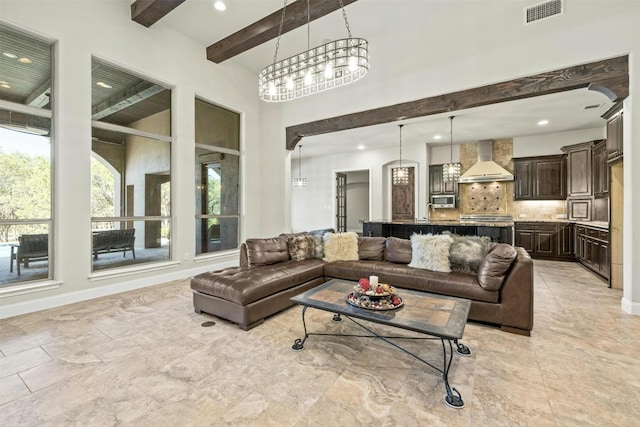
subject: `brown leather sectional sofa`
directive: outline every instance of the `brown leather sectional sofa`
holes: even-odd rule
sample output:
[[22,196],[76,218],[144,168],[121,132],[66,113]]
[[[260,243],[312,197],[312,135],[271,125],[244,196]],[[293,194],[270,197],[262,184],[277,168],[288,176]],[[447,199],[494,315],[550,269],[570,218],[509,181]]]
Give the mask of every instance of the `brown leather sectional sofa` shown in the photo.
[[265,318],[292,305],[289,298],[334,278],[356,281],[361,278],[377,275],[380,281],[402,288],[471,299],[470,320],[497,325],[503,330],[529,336],[533,326],[533,263],[528,253],[522,248],[516,248],[517,256],[505,274],[499,289],[491,290],[481,286],[477,275],[458,273],[443,273],[408,267],[411,257],[411,242],[405,239],[372,237],[359,238],[360,259],[352,261],[337,261],[327,262],[317,258],[296,261],[289,259],[285,261],[284,248],[287,236],[269,239],[250,239],[262,245],[260,255],[251,257],[247,251],[247,245],[243,243],[240,252],[240,266],[201,274],[191,278],[194,307],[197,313],[205,312],[238,323],[241,328],[247,330],[263,323]]

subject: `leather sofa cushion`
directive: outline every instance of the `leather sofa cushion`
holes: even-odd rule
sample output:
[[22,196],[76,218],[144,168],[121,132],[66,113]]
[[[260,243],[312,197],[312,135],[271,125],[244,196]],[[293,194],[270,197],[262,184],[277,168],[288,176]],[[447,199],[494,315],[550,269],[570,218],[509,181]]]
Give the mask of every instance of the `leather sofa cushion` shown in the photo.
[[410,264],[412,257],[411,241],[407,239],[403,239],[392,237],[387,237],[386,239],[384,255],[384,260],[395,263],[406,264]]
[[360,260],[375,260],[382,261],[384,258],[384,251],[386,242],[386,238],[382,237],[358,237],[358,252]]
[[244,306],[282,291],[323,276],[323,261],[316,259],[311,259],[303,261],[287,261],[272,265],[228,268],[223,270],[204,273],[194,276],[191,280],[191,288],[196,291],[230,301]]
[[486,290],[498,291],[501,287],[505,277],[509,269],[517,256],[517,251],[513,246],[503,243],[499,243],[490,250],[483,260],[478,270],[478,283]]
[[290,260],[287,242],[287,238],[283,236],[278,236],[280,237],[259,239],[255,238],[247,239],[246,241],[248,264],[250,266],[269,265],[284,262]]
[[380,283],[387,283],[399,288],[407,288],[420,291],[469,299],[491,303],[498,303],[500,298],[500,292],[488,290],[480,286],[476,276],[459,273],[447,273],[411,268],[406,265],[384,261],[335,261],[324,266],[325,279],[336,278],[357,281],[361,278],[377,275]]

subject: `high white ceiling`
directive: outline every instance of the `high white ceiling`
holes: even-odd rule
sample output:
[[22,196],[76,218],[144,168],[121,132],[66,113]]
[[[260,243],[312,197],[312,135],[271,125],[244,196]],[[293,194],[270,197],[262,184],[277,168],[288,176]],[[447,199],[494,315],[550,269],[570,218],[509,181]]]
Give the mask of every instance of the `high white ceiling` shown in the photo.
[[[600,93],[583,89],[575,91],[543,96],[456,112],[453,124],[453,144],[493,139],[602,127],[606,124],[600,116],[611,107],[610,101]],[[228,9],[222,13],[213,7],[214,0],[187,0],[161,20],[162,24],[169,25],[206,47],[273,12],[283,7],[283,0],[224,0]],[[440,12],[444,13],[448,3],[441,0],[359,0],[345,8],[353,36],[371,38],[375,35],[386,34],[392,29],[394,37],[402,34],[403,29],[427,17],[435,26]],[[361,143],[368,149],[378,149],[398,145],[398,122],[381,125],[304,138],[304,157],[355,151]],[[449,113],[403,121],[403,145],[423,143],[438,144],[449,144],[450,134]],[[347,36],[342,13],[335,12],[310,23],[310,45],[315,46],[331,38]],[[256,74],[273,59],[276,44],[273,40],[230,59]],[[307,27],[303,26],[282,36],[278,56],[279,60],[307,49]],[[515,0],[525,7],[537,1]],[[537,123],[542,119],[550,120],[548,125],[540,127]],[[433,139],[436,134],[442,135],[442,140]],[[583,108],[594,105],[598,107],[590,109]],[[371,65],[375,68],[375,57]],[[447,0],[453,2],[464,0]]]

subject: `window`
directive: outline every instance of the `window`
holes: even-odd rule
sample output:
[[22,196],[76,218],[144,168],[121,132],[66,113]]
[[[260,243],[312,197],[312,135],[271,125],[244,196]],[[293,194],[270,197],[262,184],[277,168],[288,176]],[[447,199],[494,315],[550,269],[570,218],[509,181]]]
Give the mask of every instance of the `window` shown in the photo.
[[0,23],[0,109],[0,285],[48,279],[53,278],[52,263],[53,234],[52,203],[52,140],[51,133],[52,111],[51,106],[52,44]]
[[239,189],[240,167],[240,115],[196,98],[195,103],[196,209],[196,254],[201,254],[238,248],[240,225],[240,193]]
[[94,58],[92,62],[92,165],[91,169],[92,249],[92,271],[102,270],[170,259],[171,220],[171,90],[159,84],[147,80]]

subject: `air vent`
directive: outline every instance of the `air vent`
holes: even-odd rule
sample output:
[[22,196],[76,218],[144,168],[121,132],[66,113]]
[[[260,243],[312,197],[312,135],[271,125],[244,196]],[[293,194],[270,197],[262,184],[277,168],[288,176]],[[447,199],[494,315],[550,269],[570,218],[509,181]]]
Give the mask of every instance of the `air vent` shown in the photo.
[[585,110],[592,109],[596,109],[602,106],[602,104],[595,104],[591,105],[588,105],[584,107]]
[[530,23],[544,19],[556,15],[563,13],[563,0],[550,0],[527,8],[525,11],[525,23],[529,24]]

